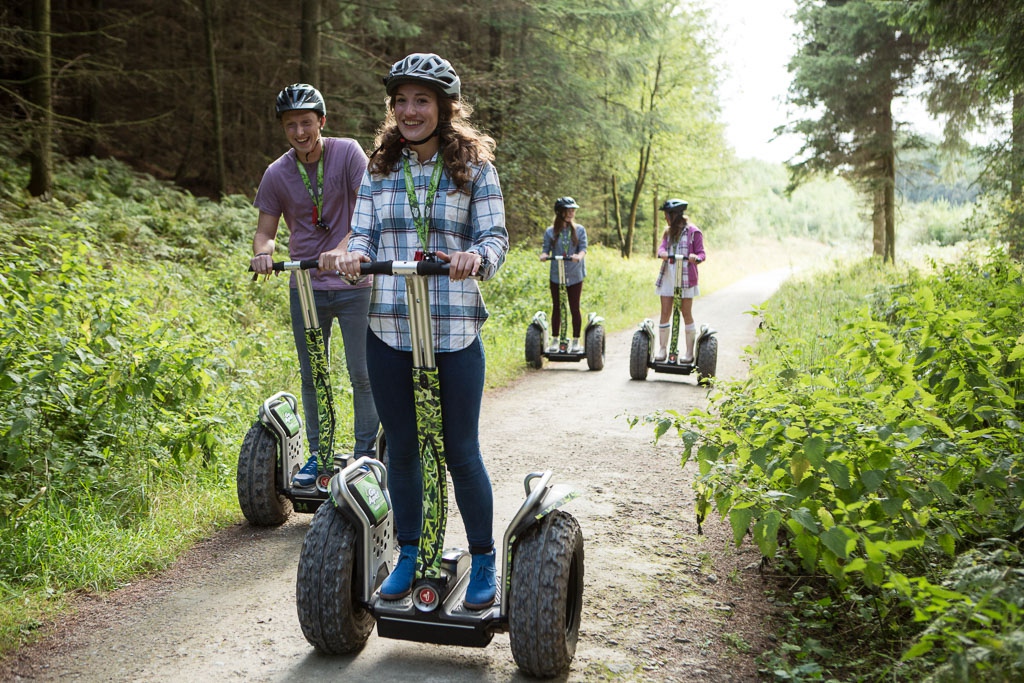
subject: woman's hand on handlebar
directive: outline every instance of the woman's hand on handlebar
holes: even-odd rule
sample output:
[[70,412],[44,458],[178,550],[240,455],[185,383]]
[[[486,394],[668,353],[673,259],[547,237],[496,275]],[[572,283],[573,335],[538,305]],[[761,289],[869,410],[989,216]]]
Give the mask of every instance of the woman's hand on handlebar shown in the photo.
[[340,275],[351,281],[357,281],[361,278],[360,267],[361,263],[371,261],[370,257],[362,253],[333,250],[321,254],[320,261],[322,269],[338,271]]
[[444,262],[449,263],[449,276],[452,281],[460,281],[476,275],[482,263],[482,257],[480,254],[471,252],[453,252],[450,256],[444,252],[440,251],[435,253],[439,259]]

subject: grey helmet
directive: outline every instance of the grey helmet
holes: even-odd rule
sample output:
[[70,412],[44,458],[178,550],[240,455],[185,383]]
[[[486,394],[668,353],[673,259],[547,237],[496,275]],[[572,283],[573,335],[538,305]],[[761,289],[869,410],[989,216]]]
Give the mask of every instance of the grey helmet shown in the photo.
[[555,213],[560,212],[566,209],[577,209],[580,207],[573,198],[569,196],[563,196],[556,200],[554,207]]
[[313,86],[303,83],[296,83],[286,87],[278,94],[275,107],[278,119],[282,117],[283,113],[290,111],[308,110],[317,112],[320,117],[326,116],[325,102],[321,93]]
[[660,208],[660,210],[672,213],[684,212],[688,207],[688,202],[680,199],[669,199],[664,202]]
[[459,99],[461,94],[461,82],[450,62],[433,53],[413,53],[393,64],[388,75],[383,80],[388,95],[393,96],[397,87],[405,83],[420,82],[430,85],[446,96],[452,99]]

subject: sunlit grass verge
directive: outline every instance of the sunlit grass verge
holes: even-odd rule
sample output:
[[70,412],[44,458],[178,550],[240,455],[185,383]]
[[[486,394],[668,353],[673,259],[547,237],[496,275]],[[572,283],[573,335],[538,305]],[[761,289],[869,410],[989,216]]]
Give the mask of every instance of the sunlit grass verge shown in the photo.
[[228,472],[220,471],[190,482],[165,482],[146,492],[125,492],[128,497],[145,501],[122,508],[117,500],[79,492],[70,506],[57,495],[43,494],[41,501],[15,520],[9,520],[0,530],[5,538],[17,537],[17,543],[3,543],[6,560],[25,569],[17,581],[0,583],[0,653],[8,652],[36,635],[40,626],[68,607],[67,596],[80,591],[102,593],[122,586],[140,577],[166,568],[197,541],[209,536],[213,530],[237,522],[239,516],[233,481]]

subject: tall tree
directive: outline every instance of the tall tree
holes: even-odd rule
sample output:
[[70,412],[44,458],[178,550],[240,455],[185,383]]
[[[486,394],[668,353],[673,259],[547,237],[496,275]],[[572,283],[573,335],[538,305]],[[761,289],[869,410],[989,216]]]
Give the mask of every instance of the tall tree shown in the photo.
[[793,188],[816,173],[839,172],[859,186],[869,199],[875,228],[874,253],[887,261],[895,261],[895,184],[896,158],[900,145],[899,124],[893,117],[893,101],[910,90],[924,44],[894,22],[898,3],[875,0],[800,0],[795,20],[802,28],[802,45],[789,64],[793,76],[788,101],[812,115],[783,128],[803,136],[804,142],[795,159],[789,162]]
[[909,25],[921,36],[930,40],[936,64],[929,104],[933,111],[950,115],[946,131],[947,141],[958,143],[963,133],[989,122],[1003,123],[1006,105],[1010,111],[1007,137],[989,149],[999,176],[994,188],[1006,197],[1003,234],[1015,259],[1024,259],[1024,109],[1024,6],[1024,0],[908,0],[906,17]]

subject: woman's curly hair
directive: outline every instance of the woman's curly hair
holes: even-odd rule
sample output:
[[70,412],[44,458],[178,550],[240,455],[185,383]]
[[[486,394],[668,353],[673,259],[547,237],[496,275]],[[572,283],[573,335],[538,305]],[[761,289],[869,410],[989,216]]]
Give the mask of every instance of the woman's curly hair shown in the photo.
[[[456,100],[439,94],[437,99],[438,107],[438,132],[441,154],[445,169],[458,190],[466,193],[472,178],[471,164],[480,164],[493,160],[496,143],[493,138],[477,130],[468,120],[473,108],[462,100]],[[376,149],[370,156],[368,169],[373,176],[383,177],[398,167],[402,156],[402,150],[407,144],[400,132],[395,118],[393,98],[389,97],[387,101],[387,117],[377,132],[375,140]]]

